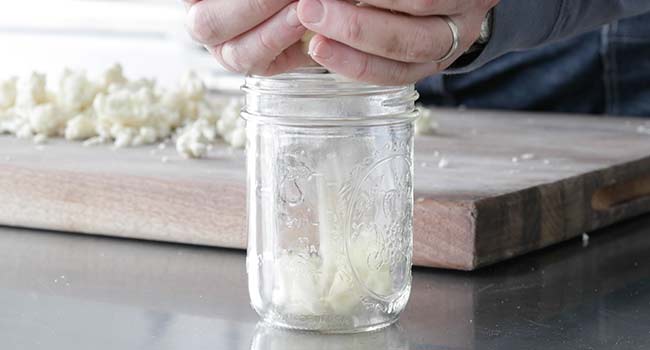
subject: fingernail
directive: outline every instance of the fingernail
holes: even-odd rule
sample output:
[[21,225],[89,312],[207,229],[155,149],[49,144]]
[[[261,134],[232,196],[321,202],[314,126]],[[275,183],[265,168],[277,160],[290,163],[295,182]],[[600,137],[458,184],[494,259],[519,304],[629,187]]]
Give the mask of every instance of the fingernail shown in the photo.
[[289,10],[286,17],[286,21],[289,26],[293,27],[297,27],[302,25],[298,17],[296,9],[296,6],[292,6]]
[[303,23],[316,23],[320,22],[320,21],[323,16],[324,12],[324,8],[320,0],[303,0],[303,4],[302,9],[300,14],[300,18]]
[[311,39],[309,47],[309,55],[316,58],[329,59],[332,55],[332,49],[331,45],[326,42],[326,40],[319,40]]

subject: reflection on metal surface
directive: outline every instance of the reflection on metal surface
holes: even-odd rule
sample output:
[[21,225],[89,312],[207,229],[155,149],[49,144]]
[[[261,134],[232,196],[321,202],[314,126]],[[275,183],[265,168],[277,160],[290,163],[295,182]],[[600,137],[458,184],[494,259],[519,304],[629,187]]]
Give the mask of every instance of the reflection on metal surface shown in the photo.
[[[316,349],[322,338],[308,334],[279,337],[272,331],[256,330],[257,317],[249,307],[243,253],[236,251],[5,228],[0,228],[0,336],[2,348],[17,350],[42,348],[42,344],[50,344],[50,348],[113,350],[119,348],[158,349],[250,349],[252,344],[267,345],[298,340]],[[411,350],[468,349],[650,349],[650,220],[649,216],[608,229],[605,234],[592,234],[587,248],[577,240],[471,273],[415,268],[411,300],[401,318],[399,336],[387,335],[387,339],[396,339],[395,349],[403,349],[400,339],[407,337]]]
[[409,340],[398,323],[378,331],[352,334],[320,334],[313,332],[305,332],[286,330],[273,327],[263,323],[259,323],[255,330],[250,350],[346,350],[352,349],[359,350],[405,350],[409,349]]

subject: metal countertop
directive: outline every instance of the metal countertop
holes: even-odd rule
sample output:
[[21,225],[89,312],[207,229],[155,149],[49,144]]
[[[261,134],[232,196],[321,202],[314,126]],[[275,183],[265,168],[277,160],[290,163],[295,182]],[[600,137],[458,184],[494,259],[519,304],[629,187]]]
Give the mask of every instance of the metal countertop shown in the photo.
[[471,273],[415,268],[411,300],[398,325],[379,332],[348,336],[325,336],[276,330],[257,325],[257,315],[249,308],[243,252],[219,249],[0,227],[0,348],[13,350],[34,349],[184,349],[402,349],[425,350],[488,349],[650,349],[650,215],[594,233],[588,241],[575,240]]

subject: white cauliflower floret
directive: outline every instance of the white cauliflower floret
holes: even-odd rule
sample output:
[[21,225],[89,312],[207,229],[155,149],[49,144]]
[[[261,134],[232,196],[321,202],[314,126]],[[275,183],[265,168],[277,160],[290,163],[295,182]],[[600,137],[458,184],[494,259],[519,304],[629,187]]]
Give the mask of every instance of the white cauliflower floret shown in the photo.
[[204,99],[206,89],[205,85],[195,72],[192,71],[185,74],[182,78],[180,84],[180,90],[183,96],[187,99],[196,101]]
[[28,138],[33,135],[29,120],[22,115],[18,113],[17,109],[12,108],[6,112],[3,116],[0,116],[0,134],[5,133],[12,134],[19,138]]
[[115,140],[114,143],[114,147],[119,148],[127,147],[132,144],[133,140],[137,133],[134,128],[124,127],[119,127],[116,125],[112,130],[112,136]]
[[57,135],[66,121],[59,109],[53,103],[48,103],[46,104],[38,105],[32,108],[29,112],[28,119],[29,117],[29,124],[33,132],[49,136]]
[[29,77],[25,77],[18,80],[16,87],[16,105],[20,107],[31,107],[48,102],[48,95],[46,91],[46,79],[45,75],[37,73],[32,73]]
[[23,119],[22,118],[22,123],[17,123],[16,126],[14,133],[17,138],[30,138],[34,135],[31,127],[28,122]]
[[143,127],[138,130],[137,135],[133,138],[132,145],[135,146],[143,145],[147,144],[151,144],[157,141],[158,137],[156,129],[152,127]]
[[11,79],[0,81],[0,110],[5,110],[10,108],[14,106],[16,101],[17,89],[16,82],[17,84],[17,78],[11,78]]
[[231,146],[235,148],[243,148],[246,146],[246,142],[247,140],[245,127],[240,127],[231,132],[230,135],[230,140],[228,141]]
[[23,125],[29,122],[19,114],[15,108],[11,108],[3,112],[0,112],[0,134],[7,133],[11,134],[15,134],[16,130]]
[[[327,252],[321,250],[318,256],[304,252],[282,252],[273,265],[273,277],[275,281],[271,297],[274,304],[295,315],[321,315],[333,312],[339,315],[348,315],[353,313],[355,309],[362,307],[361,300],[368,294],[355,280],[361,282],[363,286],[380,295],[390,295],[393,291],[391,271],[386,263],[372,268],[368,262],[368,258],[371,254],[383,260],[387,259],[387,252],[379,248],[377,240],[366,232],[357,237],[353,242],[348,254],[350,266],[346,261],[342,264],[333,259],[327,259],[327,253],[336,256],[343,256],[342,252],[333,251]],[[323,278],[327,271],[331,271],[331,278]]]
[[177,137],[176,146],[177,151],[182,155],[188,158],[200,158],[206,155],[208,150],[208,146],[216,140],[217,135],[215,126],[204,119],[201,119],[183,128]]
[[221,117],[217,123],[217,130],[224,140],[233,147],[240,148],[245,146],[245,121],[240,118],[241,109],[243,105],[242,101],[239,99],[233,99],[223,110]]
[[173,90],[171,91],[166,91],[162,94],[160,102],[164,107],[174,111],[180,112],[183,108],[185,103],[183,94],[177,90]]
[[419,135],[424,135],[433,134],[438,127],[437,123],[433,120],[432,115],[433,114],[432,110],[419,104],[418,109],[420,111],[420,115],[418,119],[416,119],[415,123],[415,133]]
[[35,144],[40,145],[46,143],[48,139],[48,138],[46,135],[42,134],[36,134],[33,138],[34,145]]
[[68,121],[65,128],[64,135],[67,140],[84,140],[97,135],[96,128],[96,120],[92,117],[84,113],[83,113],[76,116]]
[[59,83],[59,88],[57,98],[58,105],[63,112],[71,116],[75,115],[91,106],[98,92],[97,86],[87,78],[85,72],[79,71],[77,72],[66,69],[63,74]]
[[307,54],[308,56],[309,52],[309,47],[311,39],[316,35],[316,33],[311,31],[306,31],[302,38],[300,40],[303,53]]
[[100,136],[114,138],[116,147],[136,146],[153,143],[170,135],[172,129],[179,124],[179,113],[164,106],[155,92],[151,81],[142,80],[135,83],[128,83],[120,87],[112,85],[108,94],[101,93],[96,96],[93,106],[97,117],[97,132]]
[[125,84],[129,81],[124,77],[122,66],[119,64],[115,64],[112,66],[103,73],[100,79],[99,86],[100,90],[106,92],[112,84],[113,85],[119,86]]
[[194,72],[190,72],[181,79],[178,89],[169,91],[162,94],[161,101],[162,105],[170,109],[178,112],[183,121],[194,121],[200,119],[207,119],[214,122],[219,118],[219,113],[224,105],[215,99],[207,98],[205,85],[203,83]]

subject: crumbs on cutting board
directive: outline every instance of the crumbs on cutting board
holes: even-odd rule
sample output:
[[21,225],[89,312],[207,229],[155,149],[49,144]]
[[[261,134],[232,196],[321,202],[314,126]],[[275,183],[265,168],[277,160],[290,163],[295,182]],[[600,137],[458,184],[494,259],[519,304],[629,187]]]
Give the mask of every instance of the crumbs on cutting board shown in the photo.
[[520,155],[512,157],[511,160],[512,163],[518,163],[521,161],[525,161],[532,160],[536,158],[536,155],[533,153],[524,153]]
[[175,140],[178,152],[187,157],[197,158],[204,156],[209,146],[220,138],[233,147],[240,148],[245,145],[244,121],[238,115],[243,104],[242,97],[220,96],[209,94],[202,80],[195,74],[191,72],[182,77],[176,87],[168,90],[162,88],[152,79],[129,80],[124,76],[121,65],[114,65],[97,77],[92,79],[83,71],[65,69],[59,82],[48,82],[46,75],[35,73],[23,77],[0,80],[0,134],[9,134],[19,138],[31,138],[35,144],[44,143],[48,138],[59,137],[71,141],[80,141],[83,146],[88,147],[103,144],[112,144],[114,148],[130,147],[151,144],[170,138]]

